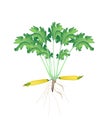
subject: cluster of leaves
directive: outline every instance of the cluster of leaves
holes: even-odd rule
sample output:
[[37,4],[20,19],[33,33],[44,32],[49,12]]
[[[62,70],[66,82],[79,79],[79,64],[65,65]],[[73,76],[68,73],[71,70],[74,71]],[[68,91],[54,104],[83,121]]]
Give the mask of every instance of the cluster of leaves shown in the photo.
[[49,33],[49,37],[56,41],[57,44],[59,42],[64,45],[68,45],[70,42],[75,36],[74,34],[78,31],[74,28],[75,27],[68,29],[69,28],[63,29],[59,22],[57,25],[56,23],[52,23],[52,24],[51,28],[48,29]]
[[64,60],[64,57],[70,56],[70,54],[69,50],[65,49],[66,50],[62,50],[59,52],[60,53],[56,55],[57,58],[63,60]]
[[[47,41],[48,42],[54,42],[59,43],[64,46],[66,46],[70,44],[72,45],[72,48],[76,48],[76,50],[81,51],[83,46],[84,46],[88,49],[93,50],[95,49],[91,46],[91,43],[95,43],[94,42],[91,36],[85,36],[85,34],[84,33],[76,34],[78,32],[76,28],[63,28],[60,23],[56,23],[54,22],[48,30],[48,35],[44,28],[40,27],[36,27],[34,26],[29,30],[33,33],[29,34],[23,34],[23,36],[20,36],[16,38],[15,43],[19,45],[14,49],[17,51],[25,46],[27,50],[28,53],[35,52],[38,54],[36,55],[41,55],[45,57],[47,59],[53,57],[54,54],[48,49]],[[61,59],[59,60],[64,60],[64,57],[66,57],[70,55],[70,51],[66,49],[62,50],[60,50],[60,51],[57,55],[56,53],[56,58]]]
[[32,34],[28,34],[27,32],[27,34],[23,34],[23,36],[20,36],[16,38],[15,43],[19,45],[15,48],[15,51],[19,51],[17,50],[24,48],[22,47],[26,46],[27,52],[27,53],[36,52],[38,56],[39,55],[45,56],[46,59],[52,57],[53,57],[53,53],[51,53],[49,49],[47,47],[47,40],[48,40],[46,32],[44,29],[45,28],[40,27],[38,28],[34,26],[29,30],[33,33]]

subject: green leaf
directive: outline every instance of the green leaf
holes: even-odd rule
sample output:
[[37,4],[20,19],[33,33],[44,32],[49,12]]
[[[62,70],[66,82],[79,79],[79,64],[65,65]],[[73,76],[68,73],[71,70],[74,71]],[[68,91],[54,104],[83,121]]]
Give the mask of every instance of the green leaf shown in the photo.
[[14,43],[18,43],[17,44],[21,42],[23,40],[23,36],[18,36],[20,37],[17,37]]
[[49,50],[47,47],[47,43],[46,45],[48,38],[48,37],[45,30],[43,29],[45,28],[39,27],[39,28],[34,26],[29,30],[33,33],[32,34],[28,34],[28,33],[22,35],[24,36],[20,36],[16,38],[15,43],[20,44],[15,48],[15,52],[16,51],[20,50],[25,46],[27,50],[27,53],[31,53],[35,52],[38,54],[36,55],[41,55],[45,57],[45,58],[49,58],[53,56],[53,55]]
[[38,27],[32,26],[34,27],[31,27],[30,31],[34,32],[32,33],[37,33],[39,31]]
[[74,28],[70,28],[69,31],[70,34],[73,34],[79,31],[77,29],[73,27]]
[[63,60],[65,59],[63,58],[70,56],[70,52],[66,49],[65,50],[61,50],[59,53],[59,54],[56,55],[57,58]]
[[63,29],[60,23],[57,23],[53,22],[51,26],[52,27],[48,29],[49,33],[52,38],[52,39],[56,41],[57,36],[61,37],[61,32]]
[[33,39],[37,39],[37,42],[41,44],[46,43],[47,42],[47,38],[46,31],[45,32],[44,28],[41,27],[37,29],[37,27],[33,27],[29,30],[32,30],[33,34],[32,35]]
[[86,41],[89,43],[94,43],[94,42],[91,36],[85,36]]
[[33,47],[34,44],[35,46],[35,42],[33,40],[31,35],[27,33],[25,34],[23,34],[23,36],[17,37],[16,41],[15,39],[15,43],[19,44],[15,49],[15,51],[18,51],[20,49],[21,50],[25,45],[27,49],[27,50],[32,47]]
[[48,30],[49,34],[47,35],[47,39],[50,43],[51,41],[51,29],[49,27]]
[[74,34],[75,33],[78,31],[74,28],[69,29],[69,31],[66,27],[66,29],[64,29],[61,35],[61,43],[65,45],[68,45],[73,38],[75,37]]
[[85,36],[85,34],[83,33],[81,33],[77,35],[76,36],[72,41],[73,43],[73,47],[77,48],[75,49],[81,51],[83,46],[85,46],[87,50],[88,49],[93,50],[95,49],[89,44],[93,43],[94,43],[94,42],[91,36]]

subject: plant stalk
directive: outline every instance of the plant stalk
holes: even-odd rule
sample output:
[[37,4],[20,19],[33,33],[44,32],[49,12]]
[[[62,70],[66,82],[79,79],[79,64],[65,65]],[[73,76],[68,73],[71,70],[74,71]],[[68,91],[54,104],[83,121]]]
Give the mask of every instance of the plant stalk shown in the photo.
[[[59,72],[56,76],[57,79],[60,74],[68,58],[68,56],[67,56],[64,61]],[[69,52],[71,53],[71,52],[73,48],[73,45],[71,49]]]
[[54,56],[55,51],[54,44],[54,39],[53,41],[53,79],[55,79],[55,54]]
[[46,70],[50,78],[52,78],[52,76],[49,71],[41,55],[40,57]]
[[[45,59],[47,68],[49,73],[50,73],[52,79],[53,76],[51,70],[51,62],[50,65],[47,61],[47,59]],[[50,60],[49,59],[49,61],[50,61]]]
[[[57,76],[59,65],[60,59],[58,59],[57,62],[56,75],[55,77],[57,78]],[[62,45],[61,43],[60,46],[59,53],[61,51]]]

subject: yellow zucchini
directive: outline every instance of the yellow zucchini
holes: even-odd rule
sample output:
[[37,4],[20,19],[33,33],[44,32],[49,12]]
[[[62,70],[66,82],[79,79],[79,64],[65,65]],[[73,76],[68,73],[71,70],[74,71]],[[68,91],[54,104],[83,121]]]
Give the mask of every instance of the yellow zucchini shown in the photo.
[[32,86],[41,84],[49,81],[48,79],[42,79],[38,80],[35,80],[28,82],[25,84],[23,85],[26,86]]
[[84,76],[78,76],[75,75],[71,76],[60,76],[59,79],[64,80],[77,80],[83,77]]

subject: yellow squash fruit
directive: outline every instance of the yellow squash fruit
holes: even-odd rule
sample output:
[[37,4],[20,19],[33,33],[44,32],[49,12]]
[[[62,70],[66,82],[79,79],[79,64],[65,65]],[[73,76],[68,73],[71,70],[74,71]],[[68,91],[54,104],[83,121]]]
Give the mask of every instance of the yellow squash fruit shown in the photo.
[[28,82],[25,84],[23,85],[26,86],[32,86],[41,84],[49,81],[48,79],[42,79],[38,80],[35,80]]
[[60,76],[59,79],[64,80],[77,80],[83,77],[84,76],[78,76],[72,75],[74,76]]

